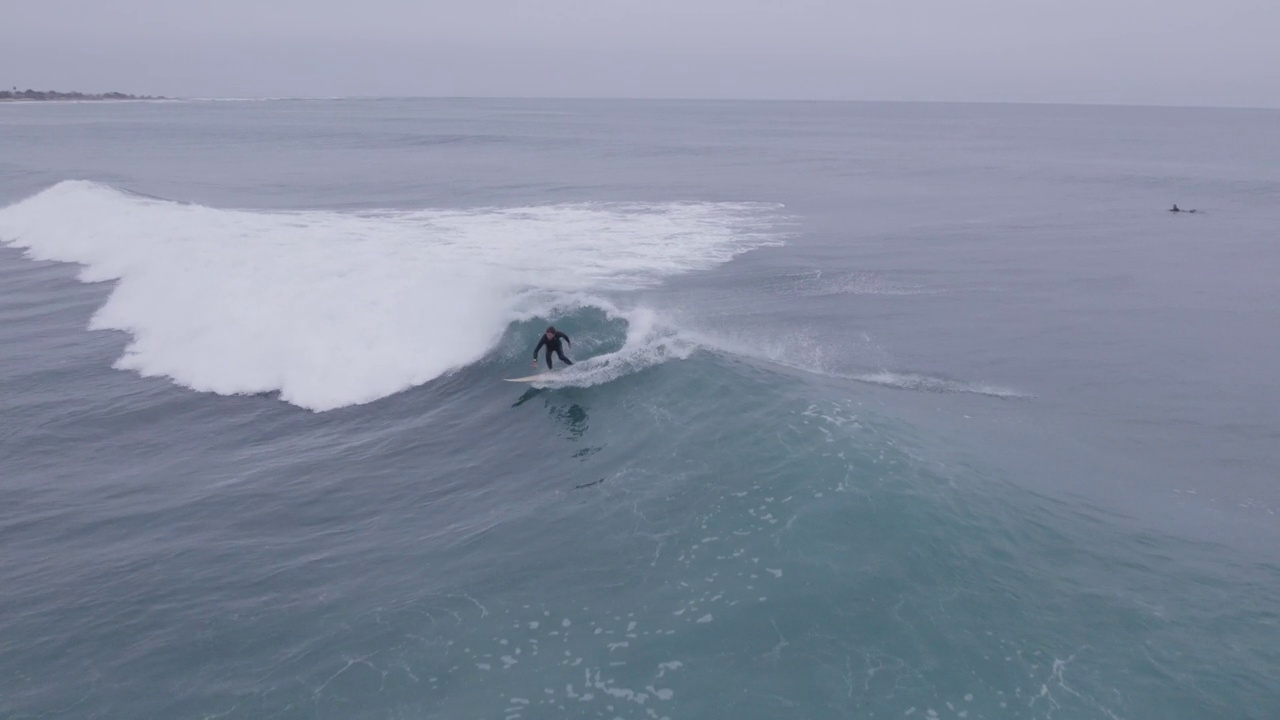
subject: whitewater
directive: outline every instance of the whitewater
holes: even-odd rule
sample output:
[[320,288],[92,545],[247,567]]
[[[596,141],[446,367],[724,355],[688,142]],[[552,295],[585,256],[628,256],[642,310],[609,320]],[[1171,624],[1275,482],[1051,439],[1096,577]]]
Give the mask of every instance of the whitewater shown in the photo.
[[[283,400],[318,412],[373,401],[474,363],[494,349],[510,322],[592,304],[620,312],[602,293],[639,289],[676,274],[710,268],[754,247],[781,242],[770,230],[778,208],[747,204],[609,204],[451,210],[268,213],[224,210],[145,197],[90,182],[67,181],[0,211],[0,236],[33,258],[82,264],[82,282],[115,282],[108,300],[92,318],[91,329],[127,331],[133,338],[115,367],[148,376],[164,376],[195,390],[231,395],[278,392]],[[653,330],[639,329],[640,344]]]

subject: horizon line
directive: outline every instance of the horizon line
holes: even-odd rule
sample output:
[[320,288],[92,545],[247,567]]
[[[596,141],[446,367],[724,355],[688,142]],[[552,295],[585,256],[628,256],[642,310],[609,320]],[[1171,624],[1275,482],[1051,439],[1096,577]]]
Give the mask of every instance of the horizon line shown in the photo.
[[[437,100],[497,100],[601,102],[679,102],[736,103],[872,104],[967,105],[1002,105],[1025,106],[1221,110],[1249,110],[1272,111],[1280,110],[1280,105],[1234,105],[1088,101],[892,99],[740,97],[647,96],[501,95],[428,95],[422,94],[368,95],[297,95],[225,96],[174,96],[123,93],[131,98],[26,100],[17,98],[0,100],[0,104],[119,103],[142,102],[238,102]],[[85,91],[40,91],[90,95],[106,95],[120,91],[89,92]]]

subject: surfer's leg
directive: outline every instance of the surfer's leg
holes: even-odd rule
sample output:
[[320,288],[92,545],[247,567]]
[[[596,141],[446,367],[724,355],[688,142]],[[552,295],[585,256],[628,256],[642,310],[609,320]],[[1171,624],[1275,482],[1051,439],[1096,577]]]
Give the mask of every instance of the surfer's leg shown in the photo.
[[567,358],[564,354],[562,350],[557,350],[557,354],[561,361],[565,363],[568,367],[569,366],[573,365],[573,362]]
[[545,351],[545,360],[548,370],[553,369],[552,352],[551,348],[549,346]]

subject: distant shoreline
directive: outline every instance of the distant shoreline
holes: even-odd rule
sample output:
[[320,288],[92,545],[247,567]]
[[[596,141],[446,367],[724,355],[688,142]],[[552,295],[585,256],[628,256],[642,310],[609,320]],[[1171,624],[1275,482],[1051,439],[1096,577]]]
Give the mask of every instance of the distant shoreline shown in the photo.
[[138,96],[115,92],[97,94],[76,92],[42,91],[28,89],[23,91],[9,90],[0,91],[0,102],[9,101],[112,101],[135,100],[165,100],[170,99],[162,96]]

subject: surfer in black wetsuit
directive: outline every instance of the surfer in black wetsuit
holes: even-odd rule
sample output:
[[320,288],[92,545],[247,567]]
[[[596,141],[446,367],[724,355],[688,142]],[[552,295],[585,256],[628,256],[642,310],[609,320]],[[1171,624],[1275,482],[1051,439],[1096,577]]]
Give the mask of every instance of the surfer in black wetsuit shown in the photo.
[[566,334],[557,330],[551,325],[541,337],[533,352],[533,365],[537,367],[537,358],[539,350],[546,346],[545,356],[548,370],[553,369],[552,353],[554,352],[568,367],[574,363],[565,356],[562,347],[561,340],[571,345],[571,340]]

